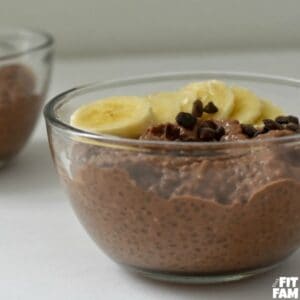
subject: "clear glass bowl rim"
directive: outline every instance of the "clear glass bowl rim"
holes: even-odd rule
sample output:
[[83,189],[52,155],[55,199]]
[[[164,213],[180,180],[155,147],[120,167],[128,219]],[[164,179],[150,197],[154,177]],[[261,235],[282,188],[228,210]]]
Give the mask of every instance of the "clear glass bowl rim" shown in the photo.
[[22,28],[3,28],[1,29],[0,30],[0,42],[1,40],[3,35],[9,33],[13,33],[28,34],[36,36],[40,38],[41,38],[41,40],[38,44],[34,46],[28,46],[30,47],[26,50],[22,51],[17,51],[11,54],[2,55],[2,57],[0,54],[0,62],[6,60],[8,60],[20,57],[29,53],[39,51],[44,49],[49,48],[54,44],[54,40],[53,36],[49,33],[45,31],[36,29]]
[[184,142],[143,140],[124,138],[111,135],[98,134],[76,128],[65,122],[59,119],[56,113],[56,109],[61,107],[72,98],[89,92],[103,89],[124,87],[132,84],[136,84],[156,82],[163,80],[189,79],[190,76],[193,79],[198,76],[200,81],[204,77],[207,79],[221,77],[224,79],[237,80],[246,80],[276,84],[287,86],[295,87],[300,89],[300,79],[279,76],[275,76],[263,74],[242,72],[208,71],[194,72],[188,71],[186,72],[177,72],[153,74],[141,76],[129,77],[124,79],[120,79],[96,82],[72,88],[52,98],[46,105],[44,109],[44,116],[47,123],[66,134],[83,138],[82,142],[90,143],[107,147],[114,146],[151,149],[166,150],[220,150],[230,148],[257,146],[265,146],[269,144],[293,143],[300,142],[300,134],[280,137],[261,139],[254,139],[226,142]]

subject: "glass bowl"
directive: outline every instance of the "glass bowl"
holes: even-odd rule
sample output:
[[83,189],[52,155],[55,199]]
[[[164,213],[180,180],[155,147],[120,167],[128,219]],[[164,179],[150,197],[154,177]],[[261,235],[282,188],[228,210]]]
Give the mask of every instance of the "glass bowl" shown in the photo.
[[0,30],[0,167],[16,156],[23,147],[28,139],[33,129],[41,109],[47,90],[48,86],[53,55],[53,39],[49,34],[37,31],[21,30]]
[[59,176],[70,197],[72,205],[79,219],[91,237],[104,252],[115,261],[130,269],[159,280],[193,283],[206,283],[236,280],[269,270],[296,251],[300,244],[300,135],[284,137],[230,142],[193,143],[135,140],[90,133],[72,127],[69,123],[70,117],[76,108],[95,99],[118,95],[142,95],[167,90],[175,90],[190,82],[212,79],[222,80],[231,85],[238,85],[249,88],[262,97],[270,99],[293,114],[300,116],[300,81],[282,78],[251,74],[207,72],[156,75],[94,84],[72,89],[56,97],[46,105],[44,113],[46,120],[50,147]]

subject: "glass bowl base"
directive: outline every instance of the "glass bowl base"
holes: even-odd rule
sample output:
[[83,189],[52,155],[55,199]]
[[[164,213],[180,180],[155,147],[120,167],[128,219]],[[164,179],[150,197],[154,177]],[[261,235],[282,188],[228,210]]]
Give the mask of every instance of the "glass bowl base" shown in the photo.
[[198,274],[191,275],[171,273],[165,273],[157,271],[146,270],[140,269],[133,267],[126,267],[130,270],[143,276],[147,278],[165,282],[185,284],[206,284],[223,283],[237,281],[255,276],[256,275],[261,274],[267,272],[272,269],[277,267],[281,263],[278,263],[265,267],[241,272],[224,274],[220,275]]

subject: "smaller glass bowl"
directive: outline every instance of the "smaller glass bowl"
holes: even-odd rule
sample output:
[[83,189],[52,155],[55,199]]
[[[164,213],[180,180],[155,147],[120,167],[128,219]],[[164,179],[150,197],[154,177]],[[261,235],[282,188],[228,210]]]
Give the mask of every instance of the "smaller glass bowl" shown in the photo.
[[43,104],[48,87],[53,57],[53,38],[47,33],[22,29],[18,30],[9,30],[1,29],[0,32],[0,168],[18,154],[25,144],[33,130],[35,124]]
[[257,75],[233,73],[204,72],[196,73],[169,74],[102,83],[72,89],[56,97],[47,104],[44,112],[47,124],[49,143],[58,173],[70,197],[72,205],[80,221],[97,244],[114,260],[129,268],[156,279],[192,283],[206,283],[236,280],[254,275],[274,267],[300,247],[300,135],[275,138],[228,142],[193,143],[135,140],[89,133],[69,126],[70,115],[80,106],[96,99],[118,95],[144,95],[166,90],[175,90],[190,82],[214,79],[222,80],[231,85],[239,85],[253,90],[256,94],[270,99],[295,115],[300,116],[300,82],[296,80]]

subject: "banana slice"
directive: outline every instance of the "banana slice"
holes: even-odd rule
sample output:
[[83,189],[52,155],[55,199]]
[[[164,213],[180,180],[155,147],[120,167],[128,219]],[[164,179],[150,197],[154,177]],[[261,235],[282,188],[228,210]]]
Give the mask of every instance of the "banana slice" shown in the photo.
[[166,122],[174,123],[177,115],[181,110],[181,103],[187,99],[188,99],[188,95],[183,92],[162,92],[148,96],[148,99],[152,108],[153,113],[154,117],[154,124],[168,123]]
[[273,119],[273,120],[277,117],[284,114],[283,110],[279,107],[273,104],[271,101],[267,100],[261,100],[262,104],[262,109],[261,114],[259,117],[255,122],[256,125],[259,126],[263,124],[263,120],[266,119]]
[[185,92],[190,93],[190,97],[189,97],[183,101],[181,107],[182,111],[189,112],[193,111],[192,110],[193,103],[196,99],[200,99],[204,105],[212,101],[218,108],[218,112],[212,115],[208,115],[204,114],[203,117],[206,118],[223,119],[227,119],[230,115],[233,110],[234,106],[234,96],[230,88],[226,86],[223,82],[215,80],[211,80],[209,81],[193,83],[186,86],[183,90]]
[[150,105],[146,98],[131,96],[117,96],[96,101],[81,107],[72,114],[70,122],[72,126],[93,132],[108,134],[131,138],[135,138],[142,134],[147,127],[151,124],[153,117]]
[[258,119],[261,114],[263,105],[259,98],[253,93],[249,90],[244,88],[238,87],[234,87],[231,89],[234,95],[234,108],[229,118],[233,120],[238,120],[242,123],[249,124],[253,124]]

